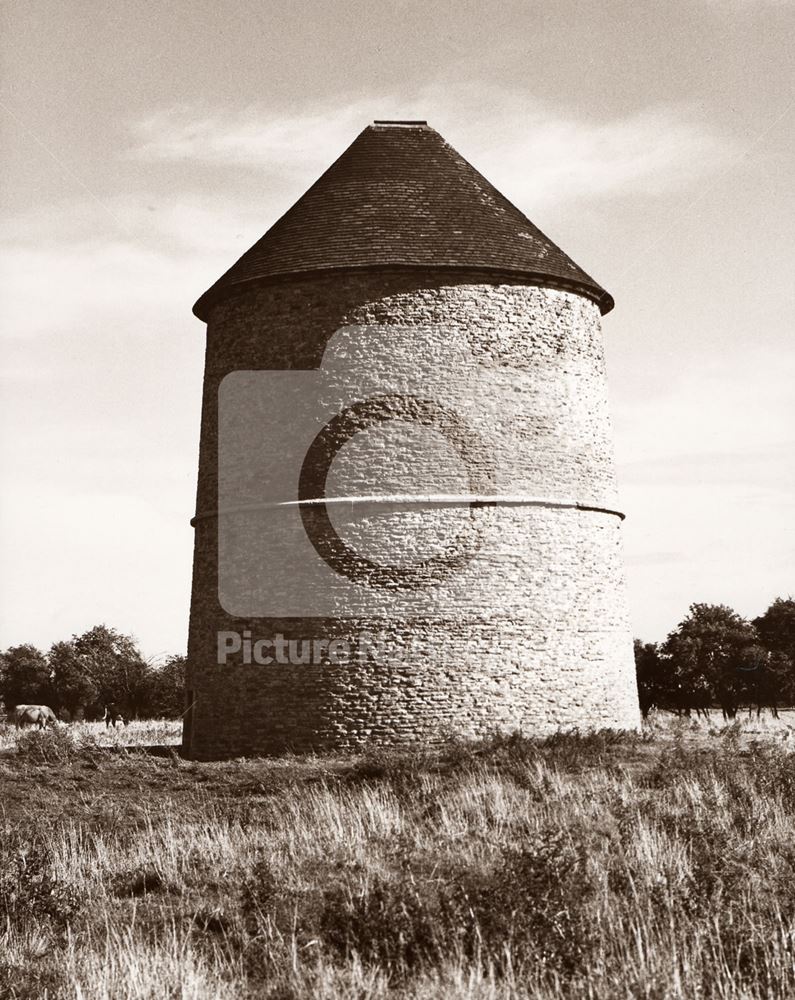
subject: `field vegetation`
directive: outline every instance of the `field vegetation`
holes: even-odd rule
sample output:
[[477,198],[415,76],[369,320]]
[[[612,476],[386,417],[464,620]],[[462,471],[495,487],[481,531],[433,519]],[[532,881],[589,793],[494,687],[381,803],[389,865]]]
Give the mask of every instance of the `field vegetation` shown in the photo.
[[0,996],[9,998],[305,998],[595,998],[710,998],[752,1000],[795,996],[795,714],[781,712],[781,721],[737,722],[727,728],[672,719],[655,722],[641,734],[589,734],[530,741],[517,736],[414,752],[199,763],[185,761],[175,752],[176,723],[140,723],[115,732],[89,723],[40,732],[5,732],[0,743]]

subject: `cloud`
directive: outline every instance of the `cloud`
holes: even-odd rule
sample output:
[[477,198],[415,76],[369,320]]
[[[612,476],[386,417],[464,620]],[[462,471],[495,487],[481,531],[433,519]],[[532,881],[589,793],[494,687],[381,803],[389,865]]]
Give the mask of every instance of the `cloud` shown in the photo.
[[638,195],[655,196],[690,183],[719,169],[729,158],[731,146],[727,139],[689,119],[684,111],[663,107],[647,109],[628,117],[602,122],[593,122],[557,116],[540,109],[515,121],[507,121],[491,133],[489,146],[480,159],[481,170],[515,200],[534,206]]
[[720,168],[733,152],[728,139],[692,117],[687,108],[662,106],[646,108],[627,116],[603,120],[585,118],[567,110],[521,99],[512,93],[491,88],[445,87],[427,87],[414,98],[398,102],[391,96],[332,105],[310,111],[279,113],[252,106],[231,115],[204,111],[186,106],[163,110],[133,125],[134,144],[128,155],[149,162],[187,161],[195,167],[253,169],[273,175],[296,174],[309,181],[332,162],[373,118],[417,118],[429,121],[510,198],[526,208],[587,198],[610,198],[638,193],[656,195]]
[[368,122],[370,102],[356,101],[346,105],[292,115],[273,114],[254,106],[231,113],[208,113],[189,106],[181,106],[162,110],[132,125],[137,141],[129,155],[147,161],[177,161],[184,160],[214,166],[252,167],[288,171],[307,165],[328,166],[330,149],[337,149],[337,156]]
[[36,337],[77,336],[85,343],[108,337],[108,330],[133,329],[139,344],[157,334],[177,314],[190,321],[190,308],[195,299],[260,236],[271,220],[242,201],[222,194],[185,192],[178,197],[151,191],[108,197],[107,204],[124,228],[112,233],[98,225],[96,207],[87,200],[65,202],[8,218],[0,226],[4,251],[0,264],[2,340],[29,342]]

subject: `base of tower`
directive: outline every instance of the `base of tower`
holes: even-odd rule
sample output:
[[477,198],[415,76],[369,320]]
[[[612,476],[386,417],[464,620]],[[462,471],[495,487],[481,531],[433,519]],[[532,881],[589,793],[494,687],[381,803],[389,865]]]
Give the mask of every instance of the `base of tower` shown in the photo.
[[[192,666],[191,712],[186,716],[184,750],[194,760],[300,752],[360,752],[369,747],[403,747],[438,744],[451,738],[476,739],[499,733],[541,737],[565,730],[638,730],[640,723],[631,641],[624,632],[539,632],[481,624],[458,630],[442,626],[424,628],[421,649],[414,638],[395,630],[377,653],[338,664],[284,663]],[[305,647],[284,645],[285,658]]]

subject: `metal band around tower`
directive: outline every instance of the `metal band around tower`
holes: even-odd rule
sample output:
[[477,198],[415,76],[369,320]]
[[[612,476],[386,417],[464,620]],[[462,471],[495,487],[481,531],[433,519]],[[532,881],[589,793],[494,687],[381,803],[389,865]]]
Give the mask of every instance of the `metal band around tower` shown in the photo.
[[189,521],[193,527],[199,521],[243,512],[270,509],[297,508],[305,506],[348,506],[382,504],[386,505],[442,507],[468,506],[472,508],[487,507],[533,507],[602,513],[615,516],[623,521],[627,515],[621,511],[596,505],[584,504],[571,500],[553,499],[515,494],[480,495],[460,494],[396,495],[369,495],[353,497],[328,497],[303,500],[275,501],[238,505],[218,511],[199,512]]

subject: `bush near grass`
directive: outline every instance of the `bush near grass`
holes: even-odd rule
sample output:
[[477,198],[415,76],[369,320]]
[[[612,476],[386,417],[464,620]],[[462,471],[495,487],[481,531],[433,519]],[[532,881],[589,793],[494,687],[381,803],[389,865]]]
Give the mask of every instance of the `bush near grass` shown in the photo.
[[69,727],[60,726],[43,730],[31,729],[20,732],[16,741],[16,751],[17,755],[32,763],[45,764],[64,764],[80,759],[95,759],[102,751],[92,733],[78,732]]
[[3,866],[0,870],[0,915],[7,920],[29,920],[33,917],[38,922],[47,924],[50,928],[65,929],[82,910],[85,902],[85,895],[74,882],[58,878],[54,871],[52,854],[44,844],[36,843],[29,846],[18,846],[14,852],[3,852]]

